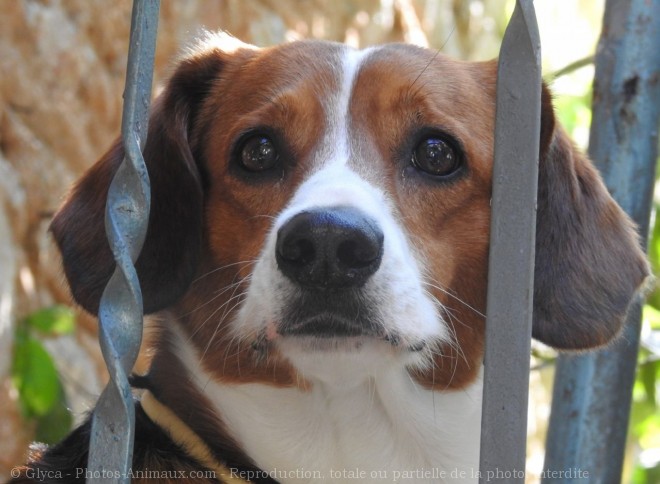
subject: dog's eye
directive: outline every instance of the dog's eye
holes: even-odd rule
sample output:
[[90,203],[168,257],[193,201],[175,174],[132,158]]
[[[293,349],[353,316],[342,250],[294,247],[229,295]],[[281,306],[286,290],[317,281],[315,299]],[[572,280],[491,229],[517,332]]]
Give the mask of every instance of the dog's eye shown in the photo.
[[461,158],[459,153],[451,143],[437,136],[431,136],[423,139],[418,144],[413,151],[412,160],[413,165],[419,169],[431,175],[442,177],[450,175],[459,169],[461,165]]
[[253,172],[259,172],[267,170],[273,167],[277,162],[279,158],[275,145],[272,139],[267,136],[258,134],[249,137],[244,141],[240,153],[240,164],[247,170]]

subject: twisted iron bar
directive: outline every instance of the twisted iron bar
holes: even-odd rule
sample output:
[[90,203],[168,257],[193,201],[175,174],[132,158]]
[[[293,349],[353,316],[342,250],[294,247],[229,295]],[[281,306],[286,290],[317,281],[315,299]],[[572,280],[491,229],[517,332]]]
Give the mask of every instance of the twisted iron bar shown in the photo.
[[134,263],[138,257],[146,235],[150,205],[150,188],[147,170],[141,152],[146,140],[160,0],[135,0],[133,7],[122,125],[122,135],[125,157],[110,185],[105,217],[106,232],[116,263],[116,268],[102,295],[99,311],[101,349],[110,375],[110,381],[99,399],[93,414],[86,482],[125,483],[130,481],[129,473],[132,460],[135,416],[134,407],[128,376],[137,358],[141,342],[143,315],[142,296]]

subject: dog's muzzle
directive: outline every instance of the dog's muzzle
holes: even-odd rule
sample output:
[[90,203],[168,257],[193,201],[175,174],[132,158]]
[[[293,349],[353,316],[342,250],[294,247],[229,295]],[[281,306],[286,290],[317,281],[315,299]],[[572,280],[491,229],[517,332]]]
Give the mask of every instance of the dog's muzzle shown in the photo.
[[279,331],[282,335],[322,337],[383,336],[383,327],[374,317],[373,309],[365,300],[362,288],[380,267],[383,256],[383,232],[375,221],[356,208],[340,206],[304,211],[295,215],[282,226],[277,233],[276,258],[280,272],[294,284],[297,289],[288,302]]

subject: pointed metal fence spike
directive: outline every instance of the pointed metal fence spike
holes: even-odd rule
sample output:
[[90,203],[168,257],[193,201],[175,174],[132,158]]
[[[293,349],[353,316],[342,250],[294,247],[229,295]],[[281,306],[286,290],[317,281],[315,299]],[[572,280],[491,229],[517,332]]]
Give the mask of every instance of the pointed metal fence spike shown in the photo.
[[518,0],[502,42],[498,68],[490,246],[485,359],[479,482],[524,482],[529,367],[532,315],[536,211],[541,98],[540,43],[534,8],[531,0]]

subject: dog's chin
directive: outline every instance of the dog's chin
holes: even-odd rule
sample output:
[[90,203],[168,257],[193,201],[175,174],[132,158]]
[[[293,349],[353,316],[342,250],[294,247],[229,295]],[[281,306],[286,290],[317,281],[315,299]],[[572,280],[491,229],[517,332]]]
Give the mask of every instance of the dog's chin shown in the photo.
[[316,353],[357,353],[373,347],[381,347],[381,351],[392,351],[392,349],[386,341],[367,336],[326,336],[320,337],[319,336],[285,336],[277,340],[275,343],[284,354],[295,352]]
[[286,359],[310,382],[318,381],[339,388],[351,388],[383,373],[385,368],[396,369],[404,371],[408,368],[422,368],[428,363],[430,351],[428,344],[424,341],[418,341],[413,345],[400,336],[388,334],[381,330],[365,329],[364,325],[356,327],[352,325],[346,326],[335,320],[330,321],[313,320],[301,326],[290,327],[265,343]]

